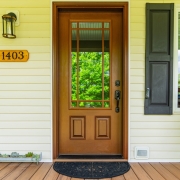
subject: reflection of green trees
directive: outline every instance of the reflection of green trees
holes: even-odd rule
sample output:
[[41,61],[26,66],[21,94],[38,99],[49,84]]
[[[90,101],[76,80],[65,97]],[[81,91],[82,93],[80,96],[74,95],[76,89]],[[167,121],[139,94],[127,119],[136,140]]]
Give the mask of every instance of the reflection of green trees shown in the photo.
[[[104,56],[104,72],[102,72],[102,53],[100,52],[80,52],[79,55],[79,59],[77,63],[77,54],[78,53],[74,52],[72,54],[72,100],[78,100],[76,99],[83,100],[102,100],[102,73],[104,73],[104,98],[105,100],[109,100],[109,53],[105,53]],[[89,102],[90,106],[101,106],[101,102],[92,103],[94,102]],[[78,62],[79,64],[79,73],[78,71],[79,80],[77,77],[77,64]],[[84,106],[85,104],[83,101],[80,105],[80,106]],[[79,93],[77,95],[77,88]]]

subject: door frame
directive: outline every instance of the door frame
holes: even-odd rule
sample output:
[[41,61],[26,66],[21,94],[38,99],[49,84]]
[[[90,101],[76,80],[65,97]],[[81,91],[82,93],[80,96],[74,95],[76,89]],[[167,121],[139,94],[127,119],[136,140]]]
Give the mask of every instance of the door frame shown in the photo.
[[58,90],[58,35],[58,11],[59,9],[78,8],[88,9],[92,8],[109,8],[118,10],[123,10],[123,101],[122,99],[123,109],[122,115],[123,123],[123,155],[124,159],[128,159],[128,116],[129,112],[128,91],[129,93],[128,86],[129,82],[128,81],[129,76],[128,75],[128,66],[128,31],[128,2],[74,2],[52,2],[52,124],[53,122],[52,129],[53,134],[52,139],[53,147],[52,156],[55,160],[58,156],[58,149],[59,145],[58,130],[59,121],[58,112],[59,102],[57,97],[59,97]]

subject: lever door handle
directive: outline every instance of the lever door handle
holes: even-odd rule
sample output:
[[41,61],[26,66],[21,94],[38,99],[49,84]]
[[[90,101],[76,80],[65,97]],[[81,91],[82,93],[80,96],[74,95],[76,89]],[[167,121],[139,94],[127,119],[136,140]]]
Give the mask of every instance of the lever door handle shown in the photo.
[[118,113],[120,110],[119,106],[119,102],[121,94],[122,93],[118,90],[116,90],[115,93],[115,99],[117,100],[117,104],[115,109],[115,113],[116,111]]

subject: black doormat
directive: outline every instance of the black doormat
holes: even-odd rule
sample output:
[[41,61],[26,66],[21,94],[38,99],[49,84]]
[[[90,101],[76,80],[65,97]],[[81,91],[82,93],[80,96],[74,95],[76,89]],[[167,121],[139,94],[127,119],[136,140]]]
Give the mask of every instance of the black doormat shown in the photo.
[[60,155],[59,154],[58,159],[121,159],[124,157],[121,155]]
[[55,162],[53,166],[54,170],[60,174],[65,175],[69,177],[79,178],[88,179],[92,179],[109,178],[121,175],[129,171],[130,167],[129,163],[127,162]]

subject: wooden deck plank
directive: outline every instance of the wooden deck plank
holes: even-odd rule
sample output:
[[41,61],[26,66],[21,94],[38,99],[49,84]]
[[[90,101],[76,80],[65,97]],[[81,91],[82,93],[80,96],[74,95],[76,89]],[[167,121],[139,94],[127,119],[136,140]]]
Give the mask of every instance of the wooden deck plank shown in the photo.
[[45,177],[44,180],[57,180],[57,179],[59,175],[60,174],[56,172],[53,168],[53,165]]
[[73,178],[72,176],[71,180],[83,180],[85,179],[77,178]]
[[43,163],[42,165],[30,179],[33,180],[40,180],[44,178],[50,169],[53,163]]
[[20,163],[10,163],[10,164],[0,171],[0,179],[4,178],[6,176],[18,167]]
[[[59,175],[57,179],[58,180],[62,180],[62,176],[64,175],[60,174]],[[64,180],[66,180],[65,178]]]
[[10,173],[4,178],[2,179],[5,180],[15,180],[21,173],[27,169],[27,167],[29,167],[31,163],[21,163],[17,168]]
[[180,169],[177,168],[170,163],[161,163],[163,166],[175,176],[179,179],[180,179]]
[[178,163],[174,162],[176,163],[170,163],[173,165],[179,169],[180,169],[180,163],[176,162]]
[[11,163],[5,162],[0,162],[0,171],[4,168],[10,164]]
[[139,163],[141,166],[148,174],[153,180],[165,180],[152,166],[148,163]]
[[[58,180],[62,180],[62,176],[64,175],[60,174],[59,175],[57,179]],[[64,180],[66,180],[65,178]]]
[[122,174],[121,176],[113,177],[112,180],[125,180],[124,176]]
[[178,178],[177,178],[165,168],[159,163],[150,163],[166,180],[178,180]]
[[71,178],[64,175],[60,174],[57,179],[58,180],[71,180]]
[[151,180],[151,178],[149,176],[140,165],[139,163],[130,163],[131,167],[138,178],[144,180]]
[[18,178],[15,180],[27,180],[31,178],[34,174],[41,166],[43,163],[38,163],[38,166],[36,163],[32,163]]
[[[39,166],[35,163],[31,163],[29,167],[26,163],[0,163],[1,170],[0,171],[0,179],[7,180],[30,180],[28,179],[35,180],[85,180],[87,179],[74,178],[68,177],[61,174],[59,174],[54,171],[53,170],[52,163],[39,163]],[[101,179],[104,180],[146,180],[148,176],[151,180],[176,180],[180,179],[180,163],[132,163],[131,168],[128,172],[121,176],[111,178]]]
[[127,173],[124,174],[125,179],[128,180],[138,180],[137,176],[135,174],[131,168]]

